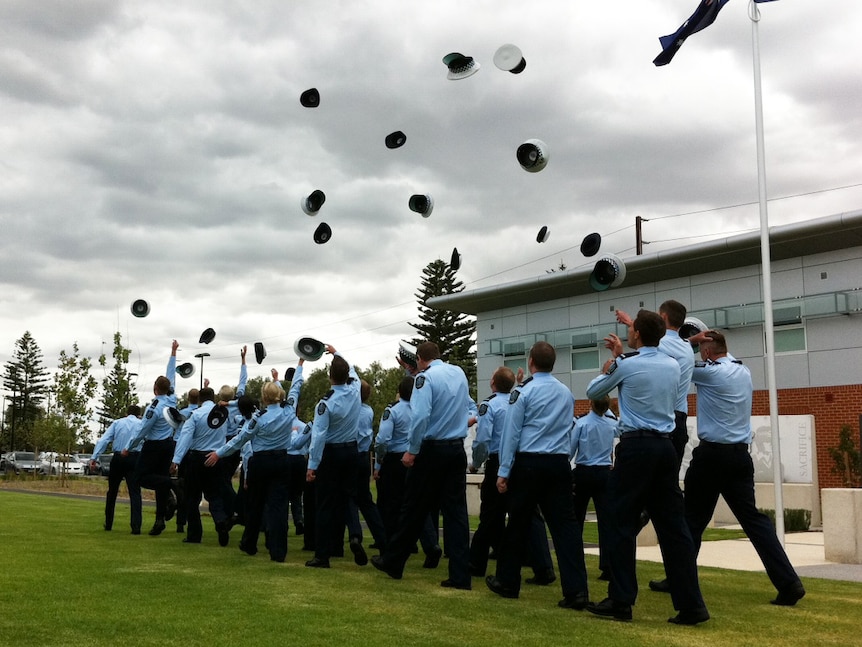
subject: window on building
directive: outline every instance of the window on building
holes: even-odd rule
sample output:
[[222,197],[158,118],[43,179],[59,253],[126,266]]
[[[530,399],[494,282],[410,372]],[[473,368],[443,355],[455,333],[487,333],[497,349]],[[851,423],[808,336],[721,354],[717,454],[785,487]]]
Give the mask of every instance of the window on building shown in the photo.
[[600,356],[598,348],[585,348],[583,349],[574,349],[571,354],[571,361],[572,371],[587,371],[585,370],[595,371],[600,368]]
[[775,353],[789,353],[805,351],[807,347],[806,341],[805,328],[801,325],[796,326],[785,326],[775,327],[774,332]]
[[526,376],[529,376],[529,373],[527,369],[527,360],[524,356],[519,358],[512,358],[504,360],[504,366],[510,368],[513,372],[513,373],[517,374],[519,368],[523,369]]

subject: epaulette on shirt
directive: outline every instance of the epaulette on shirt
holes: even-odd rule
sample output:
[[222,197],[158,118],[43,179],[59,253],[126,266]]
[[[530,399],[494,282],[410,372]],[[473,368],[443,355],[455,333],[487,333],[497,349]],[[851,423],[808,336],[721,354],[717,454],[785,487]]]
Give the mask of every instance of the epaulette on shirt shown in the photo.
[[622,354],[616,359],[623,359],[639,355],[639,351],[633,351],[631,352]]
[[744,363],[740,360],[731,360],[732,363],[741,365]]
[[335,393],[334,389],[331,389],[327,391],[327,392],[323,397],[322,399],[327,400]]
[[695,363],[695,367],[698,368],[703,368],[707,366],[709,362],[703,361],[696,361]]

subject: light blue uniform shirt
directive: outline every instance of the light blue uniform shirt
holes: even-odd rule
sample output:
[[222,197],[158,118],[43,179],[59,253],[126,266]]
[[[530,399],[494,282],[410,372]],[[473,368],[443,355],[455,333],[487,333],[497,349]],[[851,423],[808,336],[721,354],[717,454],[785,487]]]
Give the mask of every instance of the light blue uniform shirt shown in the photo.
[[298,455],[308,455],[310,446],[311,438],[312,424],[304,422],[296,418],[293,424],[291,436],[288,451],[289,454]]
[[620,414],[619,433],[642,429],[649,429],[663,433],[670,433],[675,427],[674,409],[677,398],[680,368],[676,360],[654,347],[640,347],[636,353],[629,353],[616,358],[608,374],[603,374],[593,379],[587,387],[586,394],[588,399],[595,400],[609,394],[613,389],[618,387],[618,399]]
[[147,407],[144,413],[140,430],[130,443],[127,449],[132,452],[143,440],[151,440],[155,441],[173,438],[173,429],[164,418],[163,412],[165,408],[176,407],[177,398],[174,392],[176,373],[176,356],[172,355],[169,359],[165,375],[170,381],[170,394],[156,396],[152,402]]
[[239,425],[236,419],[237,414],[241,417],[237,403],[238,398],[244,395],[248,379],[247,367],[245,363],[241,364],[239,382],[235,394],[236,398],[228,402],[227,406],[228,410],[228,419],[223,429],[225,438],[229,439],[236,435],[239,430]]
[[374,411],[368,404],[363,403],[360,408],[358,428],[358,449],[359,453],[365,453],[370,450],[373,439],[373,421]]
[[676,394],[675,410],[684,413],[688,413],[688,401],[687,397],[690,386],[692,372],[694,367],[695,359],[691,344],[679,337],[678,331],[667,329],[658,346],[659,350],[673,358],[678,362],[680,369],[679,387]]
[[196,410],[200,405],[198,404],[191,404],[184,408],[179,410],[179,413],[187,420],[191,416],[192,412]]
[[400,400],[386,407],[383,413],[379,424],[376,445],[375,469],[380,469],[380,464],[387,453],[402,453],[408,450],[408,435],[412,417],[412,411],[410,401],[406,400]]
[[472,445],[472,465],[478,468],[487,458],[489,454],[499,454],[501,437],[509,404],[509,393],[495,392],[479,405],[477,413],[477,429],[475,438]]
[[185,421],[178,433],[178,437],[172,462],[179,465],[189,450],[200,451],[214,451],[220,448],[224,443],[224,433],[222,428],[211,429],[208,423],[208,416],[216,404],[211,401],[206,401],[195,409],[189,419]]
[[327,395],[318,403],[313,424],[308,469],[315,470],[319,467],[326,444],[353,442],[358,441],[358,432],[359,416],[362,403],[360,393],[361,383],[354,366],[350,364],[348,384],[333,385]]
[[[296,416],[295,404],[297,400],[302,383],[302,379],[294,379],[284,404],[275,403],[268,405],[266,412],[256,412],[251,420],[247,421],[233,438],[216,451],[219,457],[223,457],[236,451],[248,441],[251,445],[251,451],[258,452],[274,450],[287,449],[292,429],[292,424]],[[301,367],[297,367],[295,375],[301,377]]]
[[90,460],[97,460],[99,455],[104,453],[109,443],[112,443],[113,451],[117,452],[122,451],[127,448],[130,443],[140,430],[141,420],[134,415],[131,414],[125,417],[115,420],[108,428],[105,433],[99,440],[94,449]]
[[498,476],[508,478],[517,452],[570,456],[571,434],[575,401],[574,397],[569,389],[548,372],[536,372],[522,384],[514,388],[509,397],[509,406],[506,414],[500,448],[500,464]]
[[592,411],[576,420],[572,436],[572,447],[570,456],[575,459],[575,465],[594,466],[608,466],[612,464],[612,455],[614,440],[618,422],[616,418],[612,418],[605,415],[601,416]]
[[750,444],[752,435],[750,422],[753,386],[749,369],[729,355],[712,362],[698,362],[694,369],[692,379],[697,388],[697,434],[700,439],[712,442],[730,444],[741,443]]
[[423,440],[454,440],[467,438],[469,412],[475,409],[475,404],[470,397],[466,376],[460,367],[434,359],[425,370],[417,375],[411,400],[412,417],[411,426],[408,436],[409,440],[408,452],[415,455],[419,453]]

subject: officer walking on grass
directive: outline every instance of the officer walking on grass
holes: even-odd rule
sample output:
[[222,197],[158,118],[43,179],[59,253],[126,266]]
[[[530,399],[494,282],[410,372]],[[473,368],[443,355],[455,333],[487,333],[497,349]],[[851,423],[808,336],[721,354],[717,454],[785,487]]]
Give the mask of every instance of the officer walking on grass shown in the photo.
[[140,534],[142,522],[142,501],[140,488],[135,477],[135,473],[139,452],[132,452],[125,456],[122,452],[137,434],[141,425],[141,407],[132,404],[127,410],[127,416],[114,421],[96,444],[90,462],[91,470],[95,471],[97,457],[111,444],[114,452],[108,477],[108,488],[106,496],[104,529],[108,531],[112,530],[117,496],[121,482],[125,479],[130,500],[131,516],[130,521],[132,534]]

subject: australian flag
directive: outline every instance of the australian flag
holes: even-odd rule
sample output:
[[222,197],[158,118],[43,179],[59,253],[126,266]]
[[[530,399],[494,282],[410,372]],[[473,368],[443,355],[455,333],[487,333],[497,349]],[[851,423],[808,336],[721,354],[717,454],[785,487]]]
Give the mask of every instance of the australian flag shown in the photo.
[[[659,38],[663,50],[653,61],[654,65],[661,66],[668,64],[689,36],[706,28],[714,22],[719,12],[729,0],[701,0],[700,4],[688,20],[673,34],[665,36]],[[760,2],[769,0],[755,0]]]

